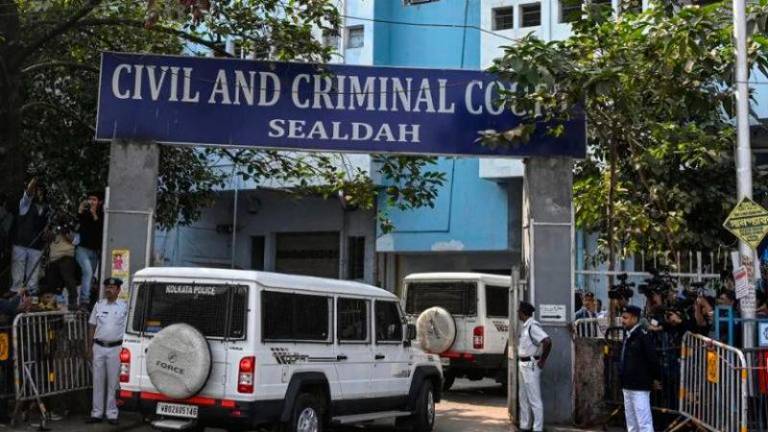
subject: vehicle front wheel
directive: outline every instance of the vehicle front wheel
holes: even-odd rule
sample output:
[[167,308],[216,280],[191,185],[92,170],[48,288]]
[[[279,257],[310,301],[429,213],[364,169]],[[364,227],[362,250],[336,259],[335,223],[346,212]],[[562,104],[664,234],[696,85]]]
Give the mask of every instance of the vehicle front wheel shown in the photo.
[[396,428],[408,430],[415,432],[432,432],[434,428],[436,416],[435,405],[435,397],[433,385],[430,381],[424,381],[420,389],[416,402],[415,410],[410,417],[396,419]]

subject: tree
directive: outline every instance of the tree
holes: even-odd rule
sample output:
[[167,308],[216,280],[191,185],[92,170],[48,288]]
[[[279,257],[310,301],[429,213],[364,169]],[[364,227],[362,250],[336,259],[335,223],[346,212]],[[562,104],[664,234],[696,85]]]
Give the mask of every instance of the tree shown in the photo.
[[[122,0],[50,0],[44,1],[0,0],[0,170],[3,174],[0,192],[16,198],[27,175],[41,176],[65,212],[87,190],[105,187],[108,167],[108,146],[93,142],[100,52],[109,51],[202,55],[208,52],[227,57],[226,40],[234,41],[238,51],[254,59],[264,58],[324,63],[330,60],[334,52],[315,38],[316,31],[337,31],[341,21],[332,0]],[[380,190],[365,172],[346,170],[341,154],[306,154],[256,150],[198,149],[163,146],[161,152],[157,221],[162,227],[191,223],[214,198],[216,188],[222,187],[232,174],[216,167],[222,160],[237,167],[235,174],[246,179],[271,180],[296,193],[318,193],[328,196],[342,192],[347,203],[371,209],[377,193],[385,193],[391,205],[402,208],[430,205],[444,176],[429,171],[430,158],[376,156],[394,185]],[[387,227],[386,215],[382,215],[382,224]],[[325,180],[318,185],[312,178]]]
[[[584,110],[588,124],[588,157],[576,165],[574,185],[575,214],[578,227],[599,234],[602,254],[613,270],[616,252],[710,250],[736,241],[721,225],[735,202],[733,91],[734,46],[732,40],[732,17],[727,4],[718,3],[703,7],[653,3],[649,9],[638,14],[625,10],[616,19],[595,7],[586,8],[586,15],[572,25],[572,37],[562,41],[544,42],[531,35],[508,47],[491,69],[503,79],[518,83],[516,90],[501,94],[501,102],[529,113],[518,130],[485,138],[492,143],[515,144],[508,136],[528,136],[541,120],[556,121],[569,118],[577,110]],[[749,43],[750,63],[765,75],[768,62],[768,40],[762,34],[768,14],[767,1],[747,5],[753,32]],[[756,194],[765,190],[764,173],[756,173]],[[550,126],[547,133],[562,134],[562,127]],[[535,116],[537,106],[541,108],[541,116]]]

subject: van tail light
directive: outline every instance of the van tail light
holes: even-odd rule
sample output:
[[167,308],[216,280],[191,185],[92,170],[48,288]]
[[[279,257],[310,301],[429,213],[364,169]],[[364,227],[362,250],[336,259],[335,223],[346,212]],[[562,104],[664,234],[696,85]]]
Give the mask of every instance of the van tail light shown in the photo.
[[238,393],[253,393],[254,387],[255,358],[254,356],[253,356],[241,358],[239,365],[238,378]]
[[474,328],[473,333],[473,349],[484,349],[484,326],[479,326]]
[[130,371],[131,355],[130,351],[126,348],[122,348],[119,356],[120,362],[120,367],[119,382],[124,383],[129,382],[130,376]]

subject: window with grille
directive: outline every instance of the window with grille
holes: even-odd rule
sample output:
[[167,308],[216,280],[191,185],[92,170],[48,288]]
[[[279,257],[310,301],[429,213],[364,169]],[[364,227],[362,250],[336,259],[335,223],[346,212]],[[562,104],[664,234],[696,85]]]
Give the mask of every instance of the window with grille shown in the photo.
[[360,25],[361,26],[356,26],[348,27],[347,32],[347,48],[351,49],[358,48],[362,48],[364,45],[364,26]]
[[509,318],[509,287],[499,286],[487,285],[485,286],[486,298],[486,316],[500,318]]
[[533,27],[541,25],[541,3],[530,3],[532,4],[520,5],[521,15],[521,27]]
[[403,323],[400,316],[398,303],[394,302],[376,301],[375,306],[375,316],[376,342],[402,342],[403,336]]
[[261,308],[262,316],[262,340],[267,341],[306,341],[331,342],[330,333],[331,297],[286,293],[271,291],[263,291]]
[[339,342],[365,342],[369,341],[368,334],[369,323],[368,318],[369,302],[361,299],[339,298],[337,305],[337,331]]
[[138,286],[130,328],[135,332],[155,333],[172,324],[183,323],[194,327],[207,337],[243,339],[246,333],[247,323],[248,287],[238,285],[191,284],[187,283],[145,283]]
[[502,7],[500,8],[494,8],[492,12],[493,18],[493,30],[505,30],[514,28],[514,7]]
[[612,12],[613,8],[612,4],[612,0],[589,0],[589,3],[594,7],[598,8],[602,14],[609,14]]
[[348,260],[347,279],[352,280],[364,280],[365,276],[365,237],[361,236],[352,236],[348,238],[347,248],[348,254]]
[[438,306],[446,310],[453,315],[472,316],[477,315],[477,284],[474,282],[412,282],[407,285],[406,313],[416,315],[429,308]]
[[333,30],[324,30],[322,37],[322,42],[325,47],[329,47],[335,49],[339,49],[339,43],[340,37],[338,32]]
[[560,0],[560,23],[568,23],[575,22],[581,19],[582,13],[582,0]]

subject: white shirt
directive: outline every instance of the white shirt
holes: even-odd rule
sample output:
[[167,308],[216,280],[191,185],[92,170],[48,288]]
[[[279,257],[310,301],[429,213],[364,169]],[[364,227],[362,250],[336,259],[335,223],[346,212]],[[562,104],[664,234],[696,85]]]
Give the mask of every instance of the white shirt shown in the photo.
[[521,326],[518,342],[518,357],[532,357],[538,355],[540,346],[543,340],[549,337],[543,330],[540,324],[531,317]]
[[89,319],[89,324],[96,326],[94,338],[104,342],[114,342],[122,340],[125,330],[128,312],[128,307],[126,302],[118,299],[113,303],[109,303],[105,298],[96,303]]

